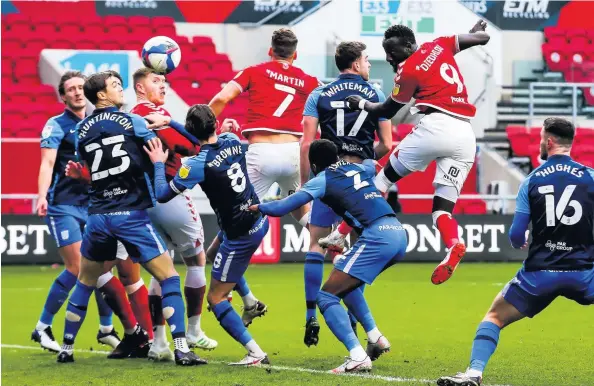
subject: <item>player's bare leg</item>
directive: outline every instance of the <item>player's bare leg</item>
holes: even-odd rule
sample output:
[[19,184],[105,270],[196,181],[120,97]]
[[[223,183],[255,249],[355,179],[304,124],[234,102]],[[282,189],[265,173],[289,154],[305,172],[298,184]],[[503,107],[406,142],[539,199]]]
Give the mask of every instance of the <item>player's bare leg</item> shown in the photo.
[[222,282],[211,277],[211,281],[207,299],[210,307],[221,325],[234,339],[245,347],[248,352],[246,356],[239,362],[229,363],[229,365],[247,366],[247,367],[264,365],[269,364],[269,360],[266,354],[251,336],[240,317],[235,311],[227,299],[227,294],[235,287],[236,283],[232,283]]
[[349,356],[345,362],[340,366],[330,371],[334,373],[361,372],[369,372],[372,367],[372,361],[361,345],[354,332],[351,326],[347,312],[340,304],[341,299],[347,295],[352,291],[360,287],[364,283],[359,279],[355,278],[336,269],[333,269],[328,279],[318,294],[317,303],[326,321],[326,323],[335,336],[343,343],[349,352]]
[[147,271],[159,282],[162,293],[162,305],[163,315],[170,327],[171,332],[175,347],[174,353],[176,365],[191,366],[205,364],[208,362],[191,352],[187,344],[185,326],[185,306],[181,294],[181,289],[180,278],[174,267],[173,262],[169,254],[166,252],[143,264]]
[[188,323],[187,339],[189,347],[194,347],[206,350],[214,350],[218,345],[217,341],[208,337],[201,328],[201,318],[206,288],[205,268],[206,260],[206,256],[202,247],[200,251],[197,255],[189,257],[182,256],[185,264],[187,268],[187,272],[184,285],[184,294],[186,299]]
[[444,376],[438,379],[437,384],[440,386],[479,386],[482,382],[482,375],[488,361],[493,354],[498,344],[500,330],[509,325],[526,317],[511,304],[504,299],[503,292],[500,292],[494,300],[489,310],[478,327],[472,348],[470,364],[466,371],[458,373],[452,376]]

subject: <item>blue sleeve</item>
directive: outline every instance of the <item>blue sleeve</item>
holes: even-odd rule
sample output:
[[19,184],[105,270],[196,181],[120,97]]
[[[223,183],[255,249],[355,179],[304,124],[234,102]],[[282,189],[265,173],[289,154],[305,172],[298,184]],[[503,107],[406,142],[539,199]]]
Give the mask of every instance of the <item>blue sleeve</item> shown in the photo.
[[231,132],[226,132],[221,134],[217,137],[223,140],[234,140],[240,142],[241,142],[238,136],[235,134]]
[[315,118],[319,118],[317,107],[318,101],[321,93],[323,89],[323,86],[320,86],[312,91],[308,97],[305,106],[303,114],[305,116],[310,116]]
[[158,162],[154,164],[154,177],[155,191],[156,197],[158,202],[163,203],[168,202],[178,194],[178,192],[174,191],[172,187],[167,182],[165,174],[165,166],[163,162]]
[[[377,92],[378,98],[378,102],[381,103],[385,102],[386,100],[385,94],[383,92],[380,88],[375,86],[376,85],[372,85],[372,86],[375,90]],[[389,119],[381,117],[377,119],[381,122],[382,121],[386,121]]]
[[528,230],[528,226],[530,221],[530,215],[525,213],[519,212],[516,211],[511,227],[510,226],[509,236],[512,247],[517,249],[522,247],[526,241],[526,230]]
[[187,160],[180,168],[173,179],[170,184],[172,189],[178,194],[187,189],[191,189],[198,184],[204,181],[204,174],[205,162],[207,151],[201,151],[199,154]]
[[200,145],[198,139],[186,130],[184,125],[172,119],[170,122],[169,126],[175,130],[195,145],[198,146]]
[[134,133],[137,138],[141,138],[145,142],[156,137],[156,134],[153,132],[148,130],[146,120],[140,116],[136,114],[129,114],[132,120],[133,125]]
[[530,207],[529,203],[528,190],[530,178],[531,174],[525,179],[520,186],[516,200],[516,207],[515,211],[521,213],[530,215]]
[[259,209],[261,213],[274,217],[281,217],[301,207],[314,199],[308,192],[301,190],[283,199],[260,204]]
[[304,185],[302,187],[300,191],[304,191],[311,195],[314,199],[321,198],[325,195],[326,182],[325,171],[323,171],[315,177],[311,179]]
[[594,180],[594,169],[589,167],[587,168],[588,172],[593,180]]
[[42,131],[41,136],[41,148],[58,149],[62,140],[64,136],[64,132],[59,123],[54,120],[56,119],[52,118],[47,121],[47,122]]

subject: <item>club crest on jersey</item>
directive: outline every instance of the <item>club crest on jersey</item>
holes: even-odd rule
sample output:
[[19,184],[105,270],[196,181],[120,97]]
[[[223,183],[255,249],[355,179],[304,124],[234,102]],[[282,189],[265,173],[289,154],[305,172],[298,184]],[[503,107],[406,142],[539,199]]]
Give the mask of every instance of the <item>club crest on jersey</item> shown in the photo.
[[393,89],[392,92],[392,96],[396,97],[399,93],[400,89],[400,85],[399,84],[395,84]]
[[48,125],[44,127],[41,134],[42,139],[46,139],[51,136],[52,130],[52,126]]
[[180,178],[185,179],[188,177],[191,169],[191,167],[184,165],[180,168],[179,173]]

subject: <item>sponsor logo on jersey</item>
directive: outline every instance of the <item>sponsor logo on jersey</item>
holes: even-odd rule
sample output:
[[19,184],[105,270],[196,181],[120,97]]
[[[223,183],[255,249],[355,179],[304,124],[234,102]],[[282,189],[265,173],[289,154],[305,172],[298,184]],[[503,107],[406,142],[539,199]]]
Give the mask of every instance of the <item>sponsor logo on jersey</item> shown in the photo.
[[449,169],[448,174],[453,177],[455,178],[458,177],[459,173],[460,173],[460,169],[456,167],[452,166]]
[[53,130],[52,126],[48,125],[44,127],[41,134],[42,139],[47,139],[52,134],[52,130]]
[[188,177],[191,169],[191,167],[185,165],[181,165],[183,166],[179,169],[179,174],[180,178],[185,179]]
[[553,242],[549,240],[545,243],[545,247],[549,249],[552,252],[556,250],[559,251],[568,251],[568,252],[573,250],[573,247],[569,246],[567,246],[565,242]]
[[395,84],[393,89],[392,92],[392,96],[395,97],[399,94],[400,89],[400,85],[399,84]]
[[466,102],[465,98],[461,97],[451,97],[452,104],[453,103],[466,103]]

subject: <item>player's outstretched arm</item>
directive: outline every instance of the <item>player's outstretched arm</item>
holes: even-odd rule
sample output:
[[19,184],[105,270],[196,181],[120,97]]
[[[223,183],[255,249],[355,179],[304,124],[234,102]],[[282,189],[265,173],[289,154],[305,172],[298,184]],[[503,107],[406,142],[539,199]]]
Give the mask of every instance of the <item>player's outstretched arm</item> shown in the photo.
[[481,19],[475,24],[468,34],[462,34],[458,35],[458,43],[460,51],[479,45],[483,45],[487,44],[490,39],[490,37],[487,32],[485,32],[487,25],[485,21]]
[[313,197],[308,193],[304,191],[299,191],[281,200],[274,201],[250,206],[249,210],[254,212],[259,210],[262,214],[274,217],[281,217],[299,208],[313,200]]
[[390,152],[392,148],[393,141],[392,134],[392,126],[391,121],[388,120],[384,121],[379,122],[378,136],[379,140],[378,144],[374,147],[375,157],[376,161],[380,159]]
[[241,92],[240,88],[232,81],[227,83],[223,89],[213,97],[213,99],[209,102],[209,106],[212,110],[215,116],[219,116],[222,112],[227,104],[238,96]]
[[375,103],[370,102],[357,95],[352,95],[346,98],[346,102],[351,110],[364,110],[374,117],[383,118],[389,119],[395,116],[401,108],[406,105],[394,101],[392,98],[387,98],[385,102]]

